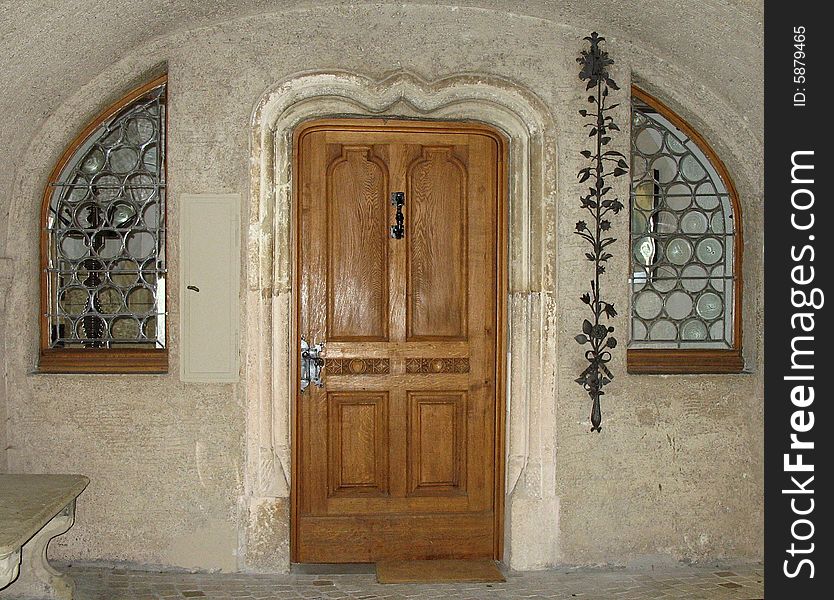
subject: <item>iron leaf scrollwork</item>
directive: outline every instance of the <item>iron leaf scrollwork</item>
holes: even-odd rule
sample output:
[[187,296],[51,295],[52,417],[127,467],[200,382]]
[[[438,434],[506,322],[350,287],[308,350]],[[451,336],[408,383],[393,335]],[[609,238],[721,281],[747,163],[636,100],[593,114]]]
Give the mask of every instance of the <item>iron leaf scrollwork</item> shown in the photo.
[[582,50],[577,62],[581,65],[580,80],[587,81],[586,90],[594,90],[587,100],[593,108],[580,110],[579,114],[589,120],[586,124],[593,146],[591,150],[584,150],[580,153],[588,165],[578,171],[579,183],[590,182],[589,193],[580,197],[581,208],[588,212],[589,217],[576,223],[574,233],[587,241],[592,249],[584,255],[593,265],[594,277],[590,284],[590,291],[583,294],[579,299],[591,309],[592,317],[583,320],[581,333],[574,338],[581,345],[591,347],[584,352],[588,365],[576,380],[587,391],[593,402],[590,418],[593,431],[601,432],[600,398],[604,393],[603,388],[614,378],[608,366],[612,356],[611,352],[618,344],[613,334],[614,328],[601,322],[602,318],[611,319],[617,315],[615,304],[602,300],[600,276],[605,273],[605,263],[614,256],[608,251],[616,239],[609,234],[612,224],[610,217],[619,213],[625,207],[617,197],[610,198],[611,187],[606,185],[606,177],[620,177],[628,173],[628,164],[623,153],[605,149],[611,142],[611,132],[620,130],[610,114],[619,104],[607,105],[610,89],[617,90],[618,86],[608,73],[608,67],[615,62],[599,45],[606,39],[595,32],[585,39],[590,43],[590,49]]

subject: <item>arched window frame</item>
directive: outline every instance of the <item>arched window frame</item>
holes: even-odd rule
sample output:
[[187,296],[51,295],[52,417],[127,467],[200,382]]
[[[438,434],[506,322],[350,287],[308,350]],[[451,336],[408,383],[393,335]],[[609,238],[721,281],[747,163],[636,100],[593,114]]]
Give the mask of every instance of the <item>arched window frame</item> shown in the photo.
[[[168,326],[165,327],[164,348],[53,348],[50,344],[50,332],[48,315],[50,308],[48,273],[50,237],[47,226],[54,185],[76,152],[102,124],[156,88],[167,85],[167,74],[163,74],[149,82],[132,90],[98,114],[74,139],[63,152],[51,172],[43,193],[40,218],[40,346],[38,371],[44,373],[166,373],[168,369]],[[163,147],[163,171],[167,170],[167,148],[168,110],[165,114],[165,135],[159,140]],[[167,231],[167,209],[160,216],[163,231]],[[166,308],[168,299],[167,286],[165,286],[164,301]],[[167,257],[167,235],[165,235],[165,253]]]
[[[743,221],[738,193],[725,165],[703,136],[664,103],[638,87],[631,86],[632,97],[653,108],[693,141],[705,155],[725,185],[730,202],[734,226],[733,249],[733,343],[731,348],[723,349],[699,348],[628,348],[627,353],[627,369],[629,373],[642,374],[679,374],[738,373],[744,370],[744,362],[742,351],[742,291]],[[634,299],[630,291],[630,302]],[[632,197],[629,207],[631,212]]]

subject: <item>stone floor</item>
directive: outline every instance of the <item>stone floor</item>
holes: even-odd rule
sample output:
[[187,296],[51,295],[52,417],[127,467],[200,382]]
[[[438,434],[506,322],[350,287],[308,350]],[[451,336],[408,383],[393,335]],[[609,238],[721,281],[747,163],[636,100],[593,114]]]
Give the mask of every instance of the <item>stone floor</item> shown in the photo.
[[354,599],[361,600],[384,599],[408,599],[481,600],[546,598],[571,600],[702,599],[731,599],[754,600],[763,598],[763,571],[761,566],[753,565],[725,568],[688,567],[646,570],[603,569],[583,570],[557,570],[508,574],[506,583],[407,585],[378,584],[372,574],[330,574],[250,575],[139,571],[92,566],[63,565],[61,569],[72,574],[77,583],[77,600],[147,600],[193,598],[203,599]]

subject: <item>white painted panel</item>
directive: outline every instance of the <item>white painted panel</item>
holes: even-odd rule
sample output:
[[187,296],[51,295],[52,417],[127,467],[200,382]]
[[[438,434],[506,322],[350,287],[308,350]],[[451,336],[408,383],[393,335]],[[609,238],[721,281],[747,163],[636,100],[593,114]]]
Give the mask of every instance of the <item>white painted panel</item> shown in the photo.
[[180,240],[181,270],[180,290],[181,306],[181,337],[180,372],[182,381],[237,381],[239,374],[239,275],[240,263],[239,222],[240,198],[239,194],[219,195],[183,195],[180,200],[180,214],[181,232]]

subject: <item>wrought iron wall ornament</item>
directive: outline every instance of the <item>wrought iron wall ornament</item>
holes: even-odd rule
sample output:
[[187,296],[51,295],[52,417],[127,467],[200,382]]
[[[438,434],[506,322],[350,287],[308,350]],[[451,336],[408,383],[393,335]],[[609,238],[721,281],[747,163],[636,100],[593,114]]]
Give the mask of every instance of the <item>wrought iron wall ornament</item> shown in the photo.
[[628,173],[628,164],[623,153],[605,149],[611,143],[611,132],[620,130],[610,114],[619,104],[606,105],[610,89],[617,90],[619,85],[608,74],[608,67],[615,62],[599,46],[606,39],[593,32],[590,37],[583,38],[590,43],[590,49],[582,51],[577,61],[582,67],[578,78],[587,82],[585,90],[594,90],[587,100],[594,108],[580,110],[578,114],[590,120],[586,123],[593,146],[591,150],[584,150],[580,153],[589,163],[577,173],[580,183],[590,182],[589,193],[580,197],[581,207],[588,212],[590,223],[584,220],[577,221],[574,233],[588,242],[593,250],[584,254],[593,265],[593,279],[590,283],[590,291],[583,294],[580,299],[591,309],[592,318],[583,320],[581,333],[574,338],[581,345],[591,347],[585,351],[585,358],[589,363],[576,380],[587,392],[592,400],[591,421],[593,431],[601,431],[600,397],[606,393],[602,390],[614,377],[606,364],[612,359],[611,351],[617,346],[617,340],[613,336],[614,328],[601,322],[603,315],[609,320],[617,315],[614,304],[603,300],[600,285],[600,276],[605,273],[605,263],[613,256],[608,249],[617,240],[608,234],[611,228],[610,216],[618,214],[625,206],[617,197],[609,198],[611,187],[605,184],[606,177],[620,177]]

